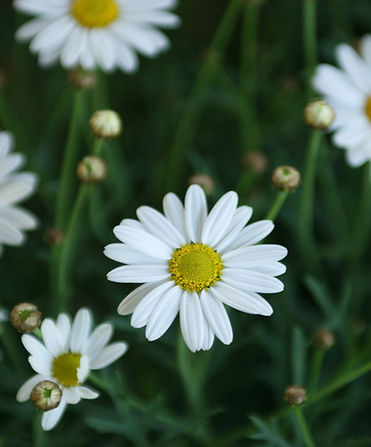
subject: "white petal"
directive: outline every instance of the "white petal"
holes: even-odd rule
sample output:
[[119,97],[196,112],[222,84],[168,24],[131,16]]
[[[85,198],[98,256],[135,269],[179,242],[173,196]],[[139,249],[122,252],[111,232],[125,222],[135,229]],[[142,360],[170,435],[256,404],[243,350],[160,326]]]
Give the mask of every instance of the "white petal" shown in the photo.
[[365,145],[361,144],[357,146],[356,147],[350,148],[346,151],[346,158],[351,167],[358,167],[365,163],[367,160],[371,158],[366,155],[364,150],[364,146]]
[[136,307],[133,313],[131,320],[131,325],[136,328],[142,327],[146,325],[155,307],[161,299],[174,284],[172,281],[167,281],[162,283],[151,290],[139,303]]
[[2,207],[0,213],[1,218],[5,220],[10,224],[16,227],[21,230],[31,230],[36,228],[37,224],[37,220],[32,214],[25,210],[17,207],[11,206],[6,207]]
[[204,314],[211,328],[215,334],[221,342],[227,345],[231,343],[233,339],[233,333],[229,318],[223,304],[217,299],[213,296],[207,291],[201,291],[201,303]]
[[237,207],[238,200],[238,196],[235,192],[231,191],[222,196],[211,210],[204,223],[201,238],[202,242],[211,246],[215,246],[224,236],[229,226]]
[[8,245],[17,246],[23,243],[24,241],[24,236],[21,231],[14,226],[11,225],[7,222],[1,219],[0,220],[0,242]]
[[96,399],[98,396],[99,398],[99,392],[96,391],[88,387],[84,386],[79,386],[77,391],[80,395],[81,398],[86,399]]
[[44,319],[41,325],[41,330],[43,341],[48,351],[55,357],[59,356],[63,352],[63,348],[62,343],[59,337],[59,331],[54,323],[55,322],[48,318]]
[[248,292],[239,290],[220,281],[211,288],[210,291],[215,297],[227,305],[241,311],[252,314],[258,314],[266,316],[271,315],[273,311],[269,303],[256,293],[254,292]]
[[163,205],[164,213],[168,220],[173,223],[174,227],[186,238],[185,222],[185,213],[183,205],[179,198],[173,193],[169,193],[165,195],[163,201]]
[[87,342],[91,327],[92,322],[92,318],[91,313],[88,309],[83,308],[78,311],[75,317],[72,325],[71,334],[70,346],[71,352],[76,352],[80,353],[84,352]]
[[81,399],[81,397],[78,390],[78,387],[67,387],[63,388],[63,397],[64,401],[68,404],[77,404]]
[[211,328],[204,314],[203,314],[204,334],[203,342],[202,345],[201,349],[205,351],[205,350],[209,350],[212,347],[215,337],[214,333]]
[[364,36],[363,37],[360,42],[360,49],[362,57],[365,61],[367,65],[371,68],[371,35],[369,34],[368,34]]
[[263,244],[265,245],[250,246],[241,248],[228,252],[223,255],[223,263],[225,267],[246,268],[254,267],[256,264],[267,263],[283,259],[287,254],[287,249],[283,246],[271,244]]
[[203,226],[205,220],[207,215],[207,206],[205,194],[202,188],[198,185],[191,185],[188,189],[186,193],[185,200],[185,222],[186,230],[190,240],[194,242],[199,242],[201,239],[201,233]]
[[145,206],[143,206],[137,209],[137,215],[139,219],[147,230],[156,237],[174,249],[179,247],[186,242],[185,238],[178,231],[169,220],[160,213],[152,208]]
[[128,295],[123,299],[119,305],[117,310],[120,315],[128,315],[134,312],[136,307],[142,300],[147,294],[159,285],[158,281],[157,283],[146,283],[140,286],[135,289]]
[[262,220],[246,226],[240,233],[234,241],[227,247],[222,251],[225,252],[230,251],[241,247],[246,245],[250,246],[255,244],[263,239],[273,231],[274,225],[272,221],[268,220]]
[[71,321],[70,317],[66,314],[62,313],[58,316],[57,320],[56,325],[59,332],[59,336],[61,343],[63,353],[64,352],[68,350],[70,342],[71,328]]
[[32,356],[37,357],[45,361],[47,361],[51,362],[53,357],[51,353],[45,348],[44,344],[35,337],[32,335],[24,334],[22,337],[22,342],[24,346],[27,350]]
[[44,359],[43,357],[39,357],[29,356],[28,360],[31,366],[34,370],[36,372],[43,375],[51,375],[51,367],[52,363],[48,360]]
[[107,275],[108,280],[115,282],[131,283],[154,282],[161,281],[170,277],[168,269],[168,265],[161,265],[127,265],[119,267],[109,272]]
[[106,246],[104,250],[104,254],[109,258],[115,261],[120,262],[127,264],[152,264],[161,263],[164,261],[157,258],[157,259],[143,254],[139,252],[125,244],[121,243],[114,243]]
[[78,368],[77,369],[77,375],[78,381],[79,383],[83,383],[86,379],[88,376],[90,371],[89,364],[89,359],[87,355],[82,355],[80,359],[80,363]]
[[180,324],[184,340],[189,349],[193,352],[201,350],[204,343],[204,332],[205,328],[203,315],[199,297],[196,293],[183,292],[180,304]]
[[337,46],[336,51],[337,58],[341,67],[345,70],[356,86],[368,95],[371,89],[371,68],[366,65],[365,63],[355,51],[355,50],[348,45],[342,44]]
[[16,398],[18,402],[24,402],[29,399],[33,388],[39,383],[45,380],[47,380],[45,376],[43,375],[37,374],[26,381],[20,388],[17,393]]
[[251,291],[263,293],[275,293],[280,292],[285,288],[282,282],[276,278],[266,274],[246,269],[228,268],[224,268],[222,277],[223,281],[234,287],[247,291]]
[[237,237],[243,228],[247,223],[251,217],[253,210],[251,207],[245,206],[240,206],[235,212],[229,227],[226,232],[223,238],[214,248],[218,251],[222,251],[226,249]]
[[120,357],[125,354],[128,348],[127,344],[123,342],[117,342],[110,345],[104,348],[96,358],[91,362],[90,367],[92,369],[100,369],[105,367],[117,360]]
[[44,431],[48,431],[54,428],[57,424],[66,410],[67,406],[66,402],[62,399],[58,407],[52,410],[44,412],[42,416],[42,420],[41,424]]
[[252,267],[251,266],[251,270],[263,273],[274,276],[278,276],[286,272],[286,266],[283,264],[279,262],[270,262],[272,263],[263,264],[259,264]]
[[86,346],[85,353],[89,358],[91,362],[94,357],[99,354],[102,349],[104,348],[111,338],[113,333],[113,329],[112,325],[108,323],[104,323],[96,327],[96,328],[89,337]]
[[178,313],[180,301],[182,295],[182,291],[178,286],[174,286],[169,290],[167,291],[157,304],[150,316],[146,328],[146,336],[149,341],[153,341],[161,337],[168,329],[173,322]]

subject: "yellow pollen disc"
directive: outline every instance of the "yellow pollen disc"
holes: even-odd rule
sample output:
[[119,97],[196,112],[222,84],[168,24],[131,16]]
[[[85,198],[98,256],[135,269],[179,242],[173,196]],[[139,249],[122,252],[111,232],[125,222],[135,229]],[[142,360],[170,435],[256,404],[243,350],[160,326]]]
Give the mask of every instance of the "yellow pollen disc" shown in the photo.
[[364,108],[366,114],[369,120],[371,121],[371,96],[369,96],[366,101]]
[[193,243],[185,245],[174,251],[172,258],[169,261],[169,267],[170,279],[174,281],[178,286],[190,292],[195,292],[200,293],[203,289],[207,289],[221,279],[221,274],[223,267],[222,261],[220,256],[217,252],[207,245],[199,243]]
[[117,0],[73,0],[71,7],[71,11],[73,15],[81,25],[89,28],[104,27],[108,25],[118,17],[119,13],[119,9],[117,4]]
[[77,353],[67,353],[59,356],[54,359],[52,365],[52,375],[62,386],[66,387],[70,387],[79,385],[77,373],[80,363],[81,355]]

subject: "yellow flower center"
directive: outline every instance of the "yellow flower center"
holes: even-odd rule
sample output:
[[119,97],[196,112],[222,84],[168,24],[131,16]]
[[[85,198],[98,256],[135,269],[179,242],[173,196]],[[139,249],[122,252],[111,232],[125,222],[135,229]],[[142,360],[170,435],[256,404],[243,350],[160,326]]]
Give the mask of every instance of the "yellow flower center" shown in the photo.
[[80,363],[81,355],[77,353],[67,353],[59,356],[54,359],[52,365],[52,375],[62,386],[67,387],[71,387],[79,385],[78,376],[78,368],[80,367]]
[[119,13],[119,9],[117,4],[117,0],[73,0],[71,7],[71,11],[74,17],[84,26],[89,28],[104,27],[108,25],[118,17]]
[[180,248],[175,250],[172,257],[169,261],[169,266],[170,278],[180,287],[190,292],[195,292],[200,293],[203,289],[207,289],[221,279],[221,274],[223,267],[222,261],[220,256],[217,252],[207,245],[199,243],[192,243],[185,245]]
[[364,108],[366,114],[369,120],[371,121],[371,96],[369,96],[366,101]]

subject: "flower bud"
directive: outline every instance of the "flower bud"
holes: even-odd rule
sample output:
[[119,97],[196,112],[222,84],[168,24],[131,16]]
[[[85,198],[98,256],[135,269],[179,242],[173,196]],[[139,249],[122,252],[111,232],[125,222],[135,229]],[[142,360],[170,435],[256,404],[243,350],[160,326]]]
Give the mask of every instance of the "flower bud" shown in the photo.
[[248,170],[254,173],[259,175],[264,173],[266,171],[268,163],[268,160],[264,153],[256,150],[251,150],[245,155],[243,159],[243,163]]
[[326,101],[322,100],[316,100],[311,102],[305,107],[304,114],[305,120],[308,125],[317,129],[326,129],[330,127],[333,122],[335,118],[335,113],[333,109]]
[[77,68],[68,72],[67,78],[70,84],[74,86],[75,88],[80,89],[88,90],[94,87],[96,82],[95,74],[92,72],[85,71],[81,68]]
[[314,344],[318,349],[325,350],[329,349],[333,346],[335,342],[335,338],[333,332],[330,331],[326,329],[320,329],[314,333],[313,338]]
[[58,406],[61,400],[62,394],[61,390],[56,383],[46,380],[37,384],[32,390],[30,397],[33,403],[37,409],[44,411],[52,410]]
[[122,122],[120,116],[115,112],[111,110],[101,110],[95,112],[92,116],[89,122],[93,134],[99,138],[108,139],[116,137],[121,134],[122,128]]
[[288,387],[287,387],[285,391],[284,396],[285,401],[291,405],[295,406],[299,406],[301,405],[306,401],[307,397],[306,389],[301,386],[297,385],[292,385]]
[[57,228],[50,228],[45,234],[45,239],[47,243],[51,246],[60,246],[64,243],[65,235],[63,231]]
[[21,303],[14,306],[11,312],[10,317],[11,324],[20,332],[24,333],[33,331],[39,327],[41,320],[41,314],[36,305],[30,303],[24,302],[26,303]]
[[96,156],[87,156],[82,159],[78,165],[77,170],[77,174],[80,180],[85,183],[96,183],[100,182],[105,179],[107,168],[105,162],[100,158]]
[[207,195],[211,194],[214,191],[215,187],[215,183],[214,178],[207,174],[196,174],[189,178],[188,183],[188,185],[195,184],[200,185],[204,190]]
[[298,170],[293,167],[289,166],[281,166],[276,168],[273,172],[272,177],[272,182],[275,187],[279,190],[284,191],[294,191],[299,186],[300,182],[300,174]]

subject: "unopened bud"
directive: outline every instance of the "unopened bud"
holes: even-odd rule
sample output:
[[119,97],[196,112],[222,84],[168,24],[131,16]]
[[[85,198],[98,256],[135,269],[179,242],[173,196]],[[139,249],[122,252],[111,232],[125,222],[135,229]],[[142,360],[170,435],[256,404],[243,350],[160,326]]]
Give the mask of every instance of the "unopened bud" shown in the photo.
[[333,109],[326,101],[322,100],[317,100],[312,102],[311,102],[305,107],[304,114],[305,120],[308,125],[317,129],[326,129],[330,127],[333,122],[335,118],[335,113]]
[[37,409],[44,411],[48,411],[53,409],[57,407],[61,400],[62,396],[62,392],[56,383],[47,380],[41,382],[35,386],[32,390],[30,397],[33,403]]
[[301,405],[306,401],[307,397],[307,393],[305,388],[301,386],[297,385],[292,385],[288,387],[287,387],[285,391],[284,396],[285,401],[291,405],[295,406],[299,406]]
[[196,184],[201,186],[206,194],[210,194],[214,191],[215,187],[215,182],[214,180],[210,175],[206,174],[196,174],[189,178],[188,183],[189,185]]
[[272,177],[272,182],[274,186],[278,189],[282,191],[294,191],[299,186],[300,182],[300,174],[298,170],[293,167],[289,166],[281,166],[276,168],[273,172]]
[[45,239],[47,243],[51,246],[60,246],[64,243],[65,235],[63,231],[57,228],[50,228],[45,234]]
[[333,346],[335,342],[335,338],[333,332],[330,331],[326,329],[321,329],[317,331],[316,331],[313,337],[314,344],[318,349],[325,350],[329,349]]
[[100,158],[96,156],[87,156],[82,159],[78,165],[77,170],[77,174],[80,180],[85,183],[96,183],[100,182],[104,179],[106,175],[107,169],[105,162]]
[[122,128],[122,122],[120,116],[115,112],[111,110],[101,110],[95,112],[92,116],[89,122],[93,134],[99,138],[108,139],[116,137],[121,134]]
[[85,71],[81,68],[77,68],[68,72],[68,79],[69,83],[73,85],[75,88],[79,89],[83,89],[85,90],[93,88],[96,82],[95,74],[92,72]]
[[11,312],[10,317],[11,324],[20,332],[24,333],[33,331],[39,327],[41,320],[41,314],[36,305],[30,303],[24,302],[26,303],[21,303],[14,306]]
[[243,161],[244,164],[248,170],[256,174],[261,174],[265,172],[267,168],[268,162],[268,160],[264,153],[261,152],[256,150],[251,150],[244,156]]

